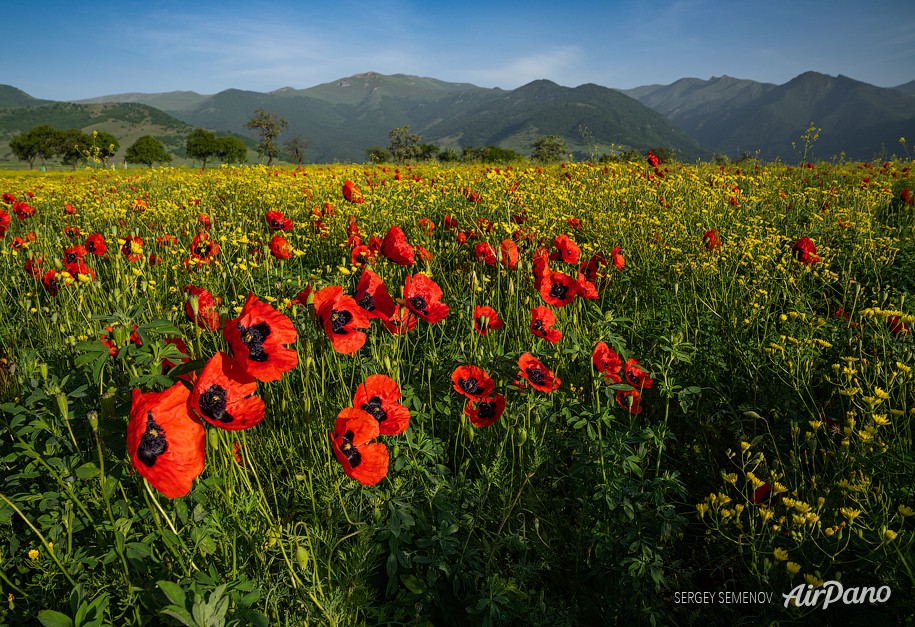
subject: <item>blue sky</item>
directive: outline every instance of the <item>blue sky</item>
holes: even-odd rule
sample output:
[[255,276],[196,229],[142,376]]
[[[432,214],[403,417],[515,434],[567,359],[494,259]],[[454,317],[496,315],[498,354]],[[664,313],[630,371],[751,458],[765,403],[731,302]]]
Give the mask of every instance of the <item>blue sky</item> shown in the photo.
[[229,88],[269,91],[286,86],[305,88],[361,72],[402,73],[510,89],[542,77],[570,87],[589,82],[619,88],[669,83],[684,77],[731,76],[781,84],[807,70],[846,76],[880,86],[895,86],[915,79],[915,3],[910,0],[861,1],[831,0],[679,0],[585,2],[574,0],[508,2],[467,0],[440,2],[413,0],[270,1],[104,0],[92,2],[2,0],[5,46],[0,56],[0,83],[13,85],[40,99],[66,100],[129,92],[194,91],[208,95]]

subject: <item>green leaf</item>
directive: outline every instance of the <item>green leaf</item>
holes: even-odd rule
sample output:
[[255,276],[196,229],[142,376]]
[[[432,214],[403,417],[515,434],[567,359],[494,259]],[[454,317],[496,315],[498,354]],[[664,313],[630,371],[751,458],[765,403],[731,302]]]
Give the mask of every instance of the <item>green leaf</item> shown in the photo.
[[172,603],[178,606],[185,606],[186,598],[184,591],[180,586],[172,582],[166,581],[158,581],[157,585]]
[[76,469],[75,474],[80,479],[86,480],[94,478],[99,474],[99,469],[93,462],[89,462]]
[[59,612],[51,610],[43,610],[38,613],[38,621],[45,627],[74,627],[74,624],[71,618]]
[[400,579],[404,586],[413,593],[419,595],[423,593],[425,589],[424,583],[419,578],[412,574],[406,574],[404,575],[400,575]]

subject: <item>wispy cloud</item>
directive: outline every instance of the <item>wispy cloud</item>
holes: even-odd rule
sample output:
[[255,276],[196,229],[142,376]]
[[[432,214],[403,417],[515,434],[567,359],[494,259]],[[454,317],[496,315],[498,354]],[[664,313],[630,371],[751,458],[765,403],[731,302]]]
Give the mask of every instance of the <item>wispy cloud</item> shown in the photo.
[[[578,76],[577,66],[583,58],[583,51],[575,45],[564,45],[512,58],[501,60],[492,59],[490,65],[466,69],[467,81],[486,86],[497,86],[505,88],[514,88],[537,79],[549,79],[562,84],[566,84],[576,81]],[[483,63],[478,58],[477,63]]]

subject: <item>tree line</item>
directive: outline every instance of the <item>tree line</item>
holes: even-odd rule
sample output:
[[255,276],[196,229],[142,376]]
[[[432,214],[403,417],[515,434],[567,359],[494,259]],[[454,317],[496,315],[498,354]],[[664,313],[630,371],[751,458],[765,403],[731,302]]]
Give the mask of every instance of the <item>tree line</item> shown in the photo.
[[[59,157],[62,164],[74,167],[81,163],[95,163],[106,165],[119,149],[119,141],[113,136],[104,132],[85,133],[79,129],[59,130],[47,125],[42,125],[11,138],[10,149],[17,159],[28,162],[30,170],[37,161],[43,162]],[[378,163],[418,161],[508,163],[527,160],[525,156],[513,150],[496,146],[465,147],[459,152],[452,148],[440,149],[433,144],[425,143],[421,135],[412,132],[410,125],[390,130],[388,147],[374,146],[366,150],[367,160]],[[196,127],[186,138],[186,156],[199,161],[204,169],[212,159],[227,164],[247,162],[247,146],[235,136],[217,136],[215,132]],[[256,148],[259,158],[266,157],[268,166],[282,153],[279,138],[288,125],[285,119],[258,108],[245,126],[260,136]],[[150,166],[171,162],[172,156],[158,139],[147,135],[137,139],[125,152],[125,162]],[[531,145],[531,160],[540,163],[556,162],[569,157],[565,141],[555,134],[537,138]],[[281,144],[286,156],[299,166],[304,162],[308,142],[297,135]],[[654,149],[655,154],[666,149]],[[627,153],[623,157],[638,157]]]

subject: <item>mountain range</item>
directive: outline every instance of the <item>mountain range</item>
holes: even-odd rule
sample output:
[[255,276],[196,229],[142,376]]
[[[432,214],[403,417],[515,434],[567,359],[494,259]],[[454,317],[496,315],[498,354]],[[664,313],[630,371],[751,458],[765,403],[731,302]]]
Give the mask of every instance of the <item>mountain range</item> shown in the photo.
[[811,123],[821,129],[813,156],[828,159],[838,155],[867,160],[898,152],[899,137],[915,137],[915,81],[892,88],[881,88],[845,77],[806,72],[781,85],[729,77],[685,78],[668,85],[649,85],[621,91],[588,83],[571,89],[542,79],[510,91],[407,75],[385,75],[369,72],[304,89],[287,87],[266,93],[231,89],[209,96],[190,91],[107,95],[74,103],[39,100],[12,86],[0,86],[0,160],[9,159],[8,141],[14,134],[44,123],[57,127],[106,131],[118,137],[122,151],[141,133],[158,136],[175,155],[183,156],[183,139],[194,126],[251,138],[253,133],[244,126],[258,107],[288,120],[284,138],[299,136],[308,143],[307,160],[315,162],[365,161],[367,147],[387,147],[390,129],[406,126],[441,149],[494,145],[529,154],[532,142],[544,135],[560,135],[577,158],[662,147],[672,150],[681,160],[750,154],[766,159],[796,160],[798,155],[793,146]]

